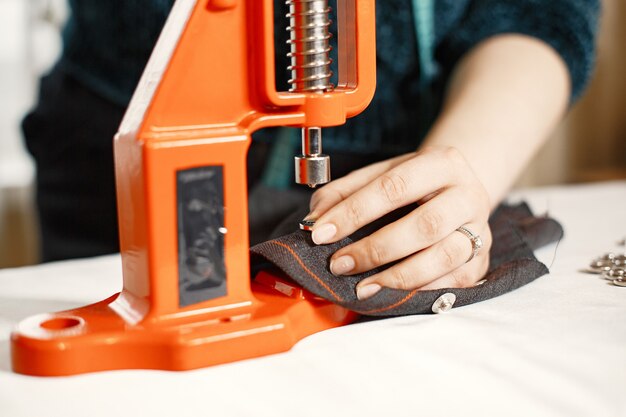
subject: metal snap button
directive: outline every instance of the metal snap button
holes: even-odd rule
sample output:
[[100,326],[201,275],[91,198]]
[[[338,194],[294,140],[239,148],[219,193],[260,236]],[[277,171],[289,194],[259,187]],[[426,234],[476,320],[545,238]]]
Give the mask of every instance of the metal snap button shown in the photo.
[[433,304],[431,309],[433,313],[438,314],[446,312],[450,310],[453,306],[456,300],[456,295],[453,293],[445,293],[438,298]]

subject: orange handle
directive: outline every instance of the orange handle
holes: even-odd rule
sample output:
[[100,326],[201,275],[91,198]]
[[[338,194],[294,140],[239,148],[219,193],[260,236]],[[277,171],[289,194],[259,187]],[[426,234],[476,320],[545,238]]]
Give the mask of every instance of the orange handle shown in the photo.
[[[146,103],[150,103],[137,119],[142,119],[139,136],[158,138],[180,136],[189,139],[189,135],[199,138],[223,135],[225,129],[232,130],[234,134],[249,133],[268,126],[333,126],[343,124],[346,118],[354,116],[366,108],[374,94],[376,79],[375,0],[338,0],[339,28],[339,86],[333,91],[325,94],[277,92],[275,84],[274,10],[273,0],[249,0],[196,2],[188,19],[176,19],[166,26],[166,36],[157,45],[155,55],[169,56],[167,40],[179,33],[180,37],[175,45],[175,58],[168,62],[164,71],[153,71],[150,63],[144,75],[146,89],[153,85],[153,93],[138,95]],[[184,3],[173,11],[180,12]]]
[[368,106],[372,99],[376,88],[376,65],[375,0],[338,0],[339,50],[339,89],[345,89],[347,117],[352,117],[360,113]]
[[335,90],[326,94],[310,93],[291,93],[277,92],[275,86],[275,53],[274,42],[266,41],[273,39],[274,23],[274,9],[273,0],[266,0],[259,3],[260,10],[253,11],[252,16],[260,12],[261,18],[255,20],[261,24],[254,39],[262,40],[254,46],[262,51],[262,82],[259,90],[267,105],[279,107],[299,106],[306,116],[305,126],[327,126],[343,124],[346,117],[352,117],[363,111],[369,104],[374,94],[376,86],[376,47],[375,24],[375,0],[338,0],[339,54],[339,83]]

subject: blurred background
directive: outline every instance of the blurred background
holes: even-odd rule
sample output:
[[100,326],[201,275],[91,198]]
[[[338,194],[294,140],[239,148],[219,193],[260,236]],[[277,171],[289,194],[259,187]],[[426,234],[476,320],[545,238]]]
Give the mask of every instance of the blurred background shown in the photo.
[[37,234],[33,203],[32,186],[34,175],[34,166],[23,146],[20,128],[21,119],[34,103],[39,76],[46,71],[55,61],[61,49],[60,31],[67,16],[68,9],[64,0],[0,0],[0,24],[3,36],[0,36],[0,267],[17,266],[36,263],[38,259],[37,248]]
[[[36,224],[33,205],[32,185],[34,177],[34,167],[22,144],[20,125],[22,117],[34,103],[39,76],[47,71],[60,52],[60,32],[68,12],[65,0],[0,0],[0,24],[4,36],[0,37],[0,268],[32,264],[38,261]],[[621,179],[626,178],[626,82],[622,79],[626,65],[626,0],[603,0],[603,16],[598,44],[598,62],[595,74],[585,95],[575,106],[547,144],[519,180],[518,187],[523,187]]]

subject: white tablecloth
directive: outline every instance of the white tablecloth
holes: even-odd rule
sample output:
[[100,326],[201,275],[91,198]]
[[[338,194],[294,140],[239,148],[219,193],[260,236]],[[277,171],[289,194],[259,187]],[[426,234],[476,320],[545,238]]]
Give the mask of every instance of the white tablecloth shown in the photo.
[[70,377],[36,378],[11,373],[8,340],[12,327],[22,318],[39,313],[67,309],[98,301],[119,290],[122,281],[118,255],[114,256],[0,271],[0,417],[191,416],[367,416],[380,415],[409,416],[626,416],[626,288],[613,287],[596,276],[576,272],[595,256],[616,248],[615,242],[626,234],[626,181],[596,185],[533,189],[516,193],[512,198],[528,200],[537,214],[547,211],[564,225],[567,237],[559,244],[539,250],[538,257],[551,266],[552,273],[512,293],[478,304],[454,309],[445,314],[395,318],[352,325],[316,334],[301,341],[287,353],[188,372],[134,371],[104,372]]

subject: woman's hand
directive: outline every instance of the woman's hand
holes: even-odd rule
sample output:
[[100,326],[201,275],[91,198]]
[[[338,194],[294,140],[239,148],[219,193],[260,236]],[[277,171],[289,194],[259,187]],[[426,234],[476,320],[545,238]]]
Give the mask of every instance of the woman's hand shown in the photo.
[[[468,52],[458,65],[451,79],[443,109],[426,138],[422,150],[363,168],[322,188],[313,195],[310,218],[318,220],[313,228],[313,240],[318,244],[335,242],[394,209],[416,202],[421,204],[413,212],[367,237],[338,251],[331,258],[331,271],[337,275],[355,274],[398,261],[386,270],[359,282],[357,294],[360,299],[371,297],[383,286],[406,289],[430,289],[446,287],[468,287],[478,282],[487,270],[492,238],[487,221],[492,204],[501,200],[516,178],[559,121],[567,106],[570,89],[569,73],[565,63],[552,47],[541,41],[524,35],[506,34],[487,39]],[[469,238],[457,230],[461,225],[482,238],[483,248],[469,261],[473,246]]]
[[[416,202],[420,205],[407,215],[355,243],[340,249],[331,257],[330,270],[337,276],[357,274],[394,262],[399,262],[379,273],[365,279],[356,287],[359,300],[371,297],[383,287],[402,289],[429,289],[472,286],[482,278],[488,269],[491,234],[488,221],[491,206],[487,192],[459,151],[451,147],[430,147],[415,153],[408,154],[363,168],[331,183],[315,192],[311,200],[311,213],[307,218],[316,220],[311,237],[316,244],[328,244],[342,239],[375,220],[396,209]],[[480,236],[483,246],[473,258],[474,246],[469,237],[457,230],[461,226]]]

